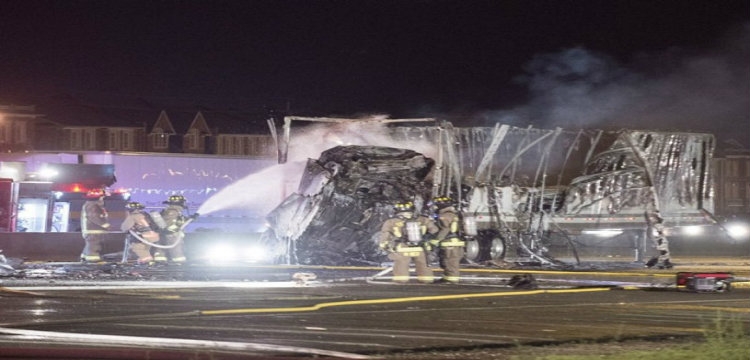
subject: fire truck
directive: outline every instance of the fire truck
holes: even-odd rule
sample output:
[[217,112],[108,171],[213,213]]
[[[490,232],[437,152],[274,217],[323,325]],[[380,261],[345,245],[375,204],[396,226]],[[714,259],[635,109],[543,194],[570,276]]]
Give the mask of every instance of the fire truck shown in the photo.
[[[39,172],[27,173],[25,162],[0,162],[0,172],[6,177],[0,178],[0,232],[60,232],[79,231],[80,210],[85,198],[85,194],[90,190],[107,188],[115,182],[113,165],[85,164],[46,164]],[[114,190],[109,195],[107,200],[115,205],[126,200],[127,195]]]

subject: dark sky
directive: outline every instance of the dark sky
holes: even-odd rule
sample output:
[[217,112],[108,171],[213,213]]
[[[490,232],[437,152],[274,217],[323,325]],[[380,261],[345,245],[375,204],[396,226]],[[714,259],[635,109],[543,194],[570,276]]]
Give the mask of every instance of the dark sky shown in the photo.
[[0,101],[39,102],[56,93],[173,99],[211,107],[250,110],[288,107],[297,115],[389,114],[394,117],[470,114],[474,121],[502,121],[539,126],[622,126],[632,121],[633,127],[658,124],[664,128],[729,133],[741,127],[739,141],[750,145],[750,50],[750,1],[560,0],[426,1],[397,0],[297,1],[272,0],[200,1],[55,1],[7,0],[0,2]]

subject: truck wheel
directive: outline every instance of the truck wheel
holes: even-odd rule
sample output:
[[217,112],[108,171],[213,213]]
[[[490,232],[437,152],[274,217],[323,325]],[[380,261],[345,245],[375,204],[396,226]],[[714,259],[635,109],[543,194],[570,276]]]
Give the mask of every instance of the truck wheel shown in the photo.
[[466,259],[472,261],[479,261],[480,259],[480,248],[479,241],[473,239],[471,240],[466,241],[465,256]]
[[503,260],[504,258],[506,248],[504,239],[501,236],[497,235],[491,238],[489,245],[489,249],[490,259],[498,261],[499,260]]
[[476,261],[499,260],[504,259],[505,251],[506,251],[505,240],[500,236],[498,232],[493,230],[484,230],[479,232],[476,240],[471,240],[467,241],[466,246],[465,256],[467,260]]

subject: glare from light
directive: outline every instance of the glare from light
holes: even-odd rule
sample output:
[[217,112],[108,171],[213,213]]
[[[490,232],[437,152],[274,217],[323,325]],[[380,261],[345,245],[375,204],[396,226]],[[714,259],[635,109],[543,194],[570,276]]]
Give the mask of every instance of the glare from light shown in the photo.
[[696,236],[701,234],[704,232],[704,228],[701,226],[694,225],[696,226],[687,226],[682,229],[683,234],[690,236]]
[[0,174],[3,174],[3,177],[12,177],[12,175],[14,175],[18,173],[18,171],[16,168],[8,167],[4,167],[0,168]]
[[55,194],[54,195],[55,199],[60,199],[64,194],[63,192],[57,191],[53,193]]
[[726,229],[729,236],[735,239],[744,239],[750,235],[750,227],[745,224],[736,223],[732,224],[726,225]]
[[238,261],[249,262],[260,262],[268,258],[268,254],[265,248],[261,245],[255,244],[242,247],[231,244],[224,243],[222,244],[213,245],[206,253],[207,260],[212,264],[217,265],[222,265],[234,263]]
[[252,245],[247,247],[246,247],[244,251],[243,258],[247,261],[255,262],[263,260],[267,257],[267,251],[263,246],[259,245]]
[[207,251],[207,256],[208,260],[212,263],[227,263],[235,261],[237,256],[235,249],[231,246],[227,244],[217,244]]
[[585,230],[584,229],[583,234],[592,235],[599,237],[613,237],[622,234],[623,230],[611,229],[604,229],[602,230]]
[[43,178],[50,179],[55,177],[58,175],[58,171],[55,170],[50,168],[41,168],[39,172],[39,176]]

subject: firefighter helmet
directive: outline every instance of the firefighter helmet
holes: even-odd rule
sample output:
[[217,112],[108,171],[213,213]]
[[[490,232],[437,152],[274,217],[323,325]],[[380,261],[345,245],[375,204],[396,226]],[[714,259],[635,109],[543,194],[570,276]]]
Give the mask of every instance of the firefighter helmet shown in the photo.
[[412,212],[416,209],[415,208],[414,204],[410,201],[407,201],[403,202],[398,202],[394,204],[394,209],[396,213],[405,212]]
[[454,202],[452,198],[448,197],[435,197],[437,198],[433,198],[432,202],[437,209],[443,209],[452,206],[454,206]]
[[173,205],[177,205],[183,207],[185,207],[186,200],[184,196],[182,195],[176,194],[178,195],[173,195],[169,196],[168,200],[163,202],[163,204]]
[[140,203],[135,201],[131,201],[131,202],[126,203],[126,208],[128,211],[132,211],[141,210],[145,208],[145,206],[144,205]]

